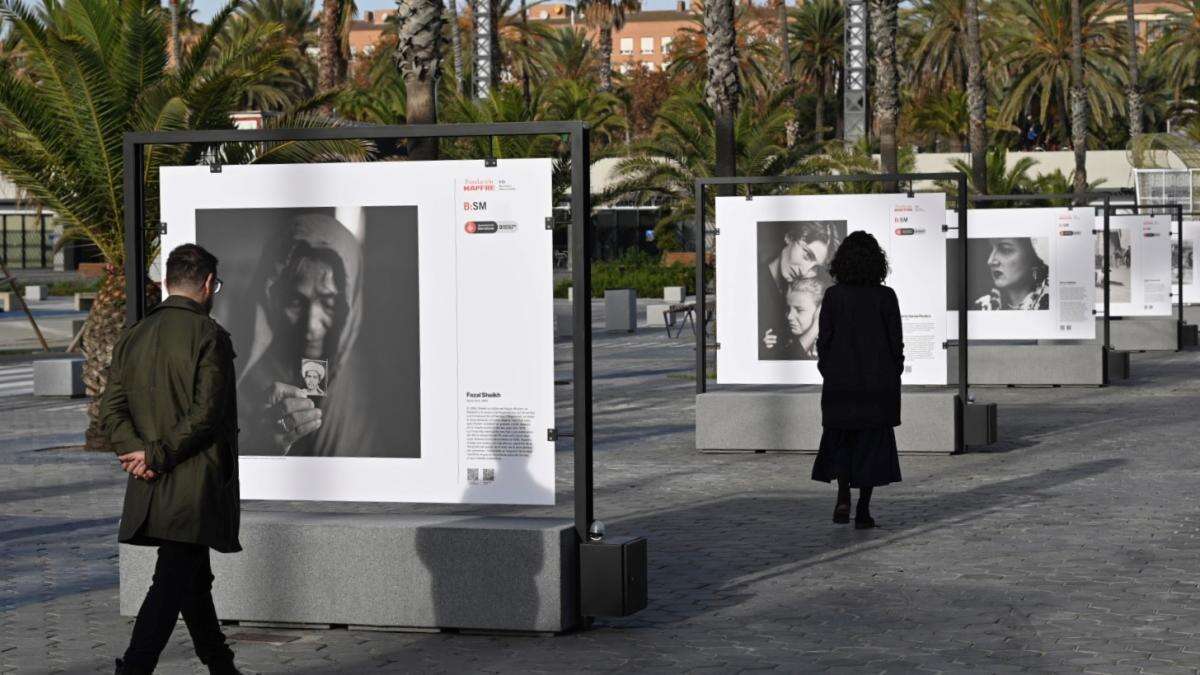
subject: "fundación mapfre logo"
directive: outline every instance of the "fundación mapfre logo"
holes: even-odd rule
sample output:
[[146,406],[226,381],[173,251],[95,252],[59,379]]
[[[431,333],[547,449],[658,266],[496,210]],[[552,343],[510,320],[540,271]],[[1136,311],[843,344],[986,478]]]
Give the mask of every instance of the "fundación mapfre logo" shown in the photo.
[[926,229],[922,227],[917,227],[910,225],[914,214],[924,210],[916,206],[901,205],[893,208],[892,218],[895,236],[912,236],[925,233]]
[[467,222],[464,227],[464,231],[468,234],[481,234],[512,233],[517,231],[517,223],[510,221],[477,221],[473,220]]

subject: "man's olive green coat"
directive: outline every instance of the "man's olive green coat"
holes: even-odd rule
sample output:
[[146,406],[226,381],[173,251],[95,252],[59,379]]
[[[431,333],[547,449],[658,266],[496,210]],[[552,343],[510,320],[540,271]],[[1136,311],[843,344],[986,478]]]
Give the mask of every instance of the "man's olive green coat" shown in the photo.
[[159,475],[151,482],[129,476],[119,534],[120,542],[149,546],[168,541],[202,544],[224,553],[242,550],[238,538],[240,515],[234,354],[228,333],[194,300],[172,295],[121,336],[115,347],[107,387],[101,399],[101,420],[114,450],[119,454],[145,450],[147,466]]

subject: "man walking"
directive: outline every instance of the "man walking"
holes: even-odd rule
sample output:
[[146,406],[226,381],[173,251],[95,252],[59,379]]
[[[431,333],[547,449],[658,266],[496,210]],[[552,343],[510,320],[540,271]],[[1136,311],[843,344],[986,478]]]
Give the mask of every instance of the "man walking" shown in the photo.
[[159,547],[154,579],[137,616],[128,650],[117,662],[117,674],[152,673],[181,613],[194,643],[196,654],[212,674],[237,674],[213,605],[209,548],[225,553],[239,551],[240,502],[237,463],[237,409],[232,345],[228,334],[209,314],[214,296],[221,290],[216,258],[199,246],[190,244],[177,247],[167,258],[165,282],[170,296],[123,334],[114,349],[108,383],[100,404],[103,426],[123,468],[129,475],[119,534],[122,543]]

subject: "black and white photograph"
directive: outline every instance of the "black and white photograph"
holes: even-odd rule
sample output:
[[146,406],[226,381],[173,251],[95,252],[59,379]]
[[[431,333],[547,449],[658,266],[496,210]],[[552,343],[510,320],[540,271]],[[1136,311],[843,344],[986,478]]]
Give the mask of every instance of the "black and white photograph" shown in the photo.
[[196,240],[218,257],[228,301],[216,303],[213,316],[231,333],[237,355],[241,455],[420,458],[420,354],[418,320],[417,208],[409,206],[349,208],[284,208],[196,210]]
[[[1109,234],[1109,253],[1110,269],[1109,273],[1110,303],[1131,303],[1132,265],[1132,245],[1130,229],[1112,227]],[[1102,298],[1104,274],[1103,270],[1104,256],[1104,242],[1102,236],[1096,236],[1096,279],[1097,297]]]
[[[1183,243],[1183,264],[1182,279],[1184,285],[1189,285],[1193,283],[1194,275],[1194,241],[1185,239]],[[1173,286],[1178,283],[1179,275],[1179,241],[1173,240],[1171,248],[1171,255],[1172,277],[1171,282]]]
[[304,394],[310,397],[325,395],[325,380],[328,368],[328,362],[324,360],[314,359],[302,359],[300,371],[304,386]]
[[[1050,279],[1050,245],[1048,237],[996,237],[992,238],[970,238],[967,243],[967,253],[969,257],[968,304],[970,311],[1050,311],[1052,302]],[[947,252],[948,310],[958,310],[962,291],[959,240],[947,240]]]
[[847,221],[814,220],[810,221],[766,221],[757,223],[758,275],[758,324],[757,341],[760,360],[815,360],[820,308],[825,289],[833,283],[827,269],[838,247],[847,234]]

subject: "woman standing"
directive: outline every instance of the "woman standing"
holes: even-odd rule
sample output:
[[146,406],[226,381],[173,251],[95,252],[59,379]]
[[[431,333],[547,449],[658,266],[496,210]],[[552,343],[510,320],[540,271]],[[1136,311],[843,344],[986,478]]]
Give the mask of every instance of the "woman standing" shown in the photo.
[[886,256],[873,235],[859,230],[849,235],[838,249],[829,270],[838,283],[826,290],[820,312],[817,346],[818,368],[824,379],[822,394],[823,434],[812,474],[813,480],[838,483],[838,495],[833,516],[834,523],[849,523],[851,487],[860,489],[855,516],[855,528],[866,529],[876,526],[869,510],[873,487],[901,481],[894,427],[900,425],[900,386],[904,363],[901,321],[897,297],[892,289],[882,285],[889,271]]

